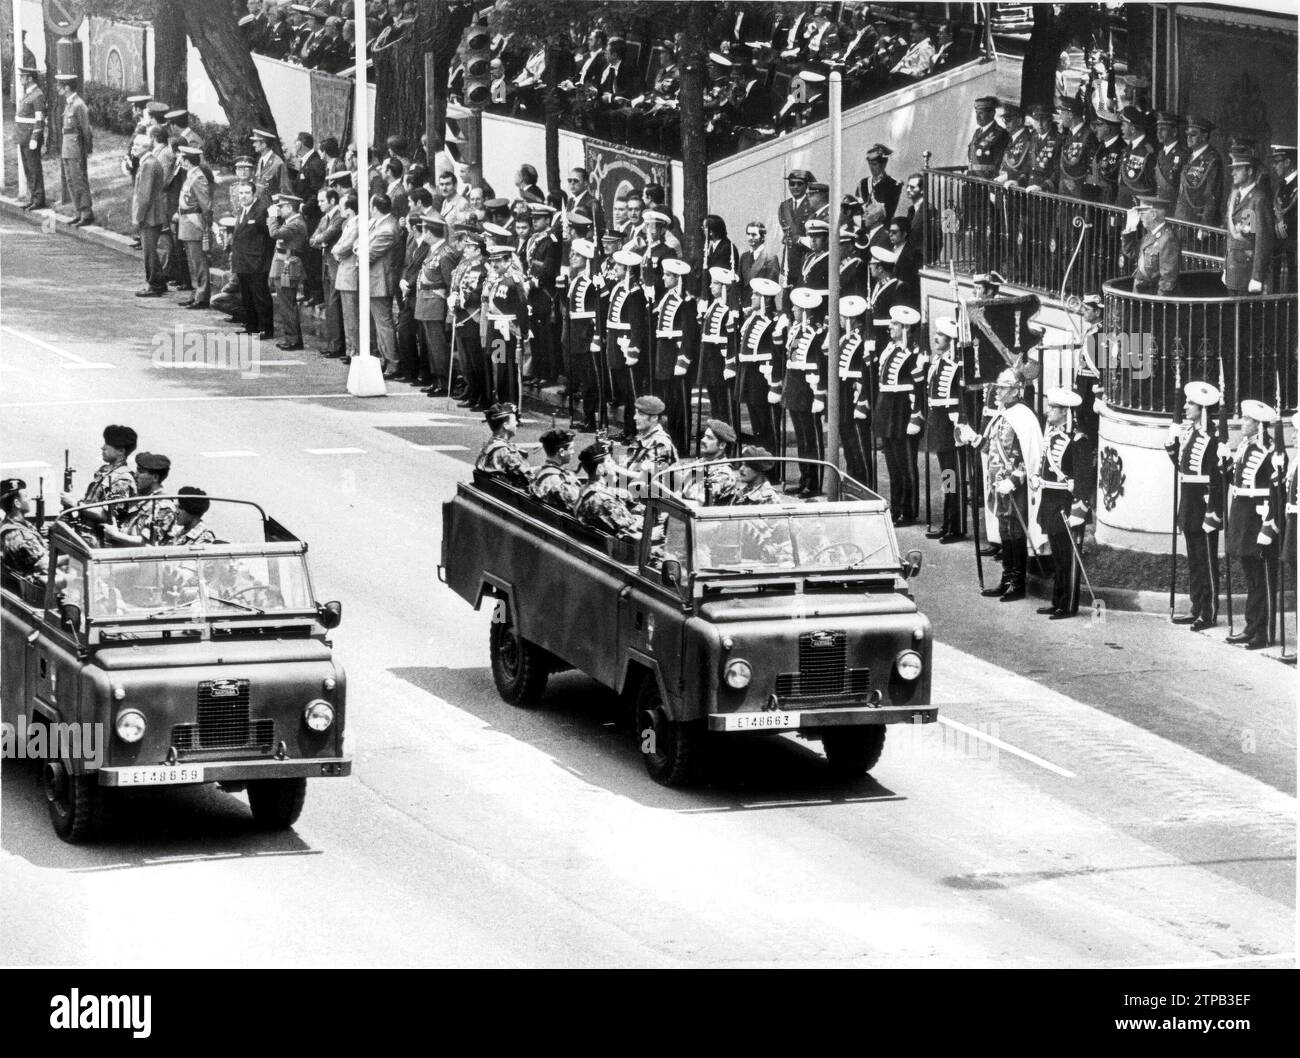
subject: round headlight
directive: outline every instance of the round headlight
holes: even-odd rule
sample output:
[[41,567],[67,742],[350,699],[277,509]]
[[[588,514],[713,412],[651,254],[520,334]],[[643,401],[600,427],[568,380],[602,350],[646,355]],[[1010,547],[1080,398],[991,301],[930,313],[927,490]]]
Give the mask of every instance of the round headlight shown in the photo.
[[336,685],[335,677],[329,676],[322,681],[323,688],[327,691],[331,691],[335,689]]
[[146,722],[142,713],[135,709],[125,709],[117,715],[115,729],[119,738],[128,743],[134,743],[142,740],[146,727]]
[[317,732],[322,732],[328,729],[334,721],[335,716],[333,708],[329,703],[323,700],[317,699],[308,703],[304,713],[304,721],[310,729]]
[[750,684],[752,675],[751,666],[745,661],[737,658],[728,664],[724,672],[724,677],[728,686],[734,689],[742,689]]
[[896,668],[900,677],[905,680],[913,680],[919,677],[922,671],[922,660],[919,654],[910,650],[900,652],[896,659]]

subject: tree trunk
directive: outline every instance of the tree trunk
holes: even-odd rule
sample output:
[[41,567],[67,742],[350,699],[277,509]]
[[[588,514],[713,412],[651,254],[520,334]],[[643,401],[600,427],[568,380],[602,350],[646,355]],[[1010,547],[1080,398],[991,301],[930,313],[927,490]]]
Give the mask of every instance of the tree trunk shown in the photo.
[[[445,0],[419,0],[414,31],[407,40],[376,56],[376,99],[374,144],[384,143],[388,135],[399,134],[407,136],[414,149],[421,134],[427,132],[427,155],[430,160],[444,147],[447,103],[446,86],[451,61],[473,14],[473,5],[449,3]],[[425,55],[432,56],[431,65],[425,62]],[[405,83],[416,80],[418,70],[418,85]]]
[[681,143],[683,167],[683,212],[684,258],[698,265],[702,258],[702,223],[708,211],[707,168],[704,97],[707,80],[704,47],[706,38],[708,4],[692,3],[687,8],[685,41],[680,66]]
[[238,28],[236,19],[229,5],[208,0],[176,0],[176,6],[181,8],[185,27],[199,52],[207,75],[214,87],[235,139],[247,136],[251,128],[256,127],[278,132],[256,66]]
[[165,101],[174,108],[184,108],[188,107],[187,94],[187,39],[184,9],[174,4],[164,3],[158,5],[153,21],[155,41],[154,85],[152,95],[157,99]]
[[555,87],[559,42],[553,39],[548,43],[546,68],[544,74],[543,102],[544,112],[544,144],[546,188],[551,191],[558,190],[563,193],[564,185],[561,179],[559,160],[559,98]]

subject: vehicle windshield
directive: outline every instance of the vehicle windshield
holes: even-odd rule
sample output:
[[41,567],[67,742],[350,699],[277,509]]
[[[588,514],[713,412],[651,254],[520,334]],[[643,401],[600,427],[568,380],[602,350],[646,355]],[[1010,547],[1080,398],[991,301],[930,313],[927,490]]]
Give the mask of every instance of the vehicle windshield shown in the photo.
[[894,542],[884,516],[875,512],[823,511],[769,513],[742,519],[696,519],[694,537],[694,569],[698,572],[764,572],[788,570],[829,570],[897,567],[898,563]]
[[98,562],[91,564],[89,614],[92,619],[171,620],[201,620],[208,617],[315,610],[303,555],[253,555],[168,558],[164,557]]

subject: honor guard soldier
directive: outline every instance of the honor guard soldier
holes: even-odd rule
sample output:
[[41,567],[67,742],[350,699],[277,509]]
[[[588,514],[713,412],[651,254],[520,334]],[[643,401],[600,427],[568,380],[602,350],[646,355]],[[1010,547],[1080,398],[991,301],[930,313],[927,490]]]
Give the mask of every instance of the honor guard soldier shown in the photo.
[[475,469],[499,476],[520,487],[528,487],[532,472],[526,457],[514,443],[518,425],[518,408],[514,403],[504,402],[491,406],[485,414],[485,420],[492,434],[482,447],[475,461]]
[[650,477],[678,462],[677,452],[661,421],[666,407],[661,399],[652,395],[645,395],[636,399],[634,406],[634,419],[636,435],[629,449],[622,473],[629,479],[641,478],[648,481]]
[[1059,157],[1063,140],[1063,134],[1053,121],[1053,112],[1047,104],[1039,103],[1030,106],[1026,112],[1034,131],[1031,149],[1032,162],[1027,185],[1029,191],[1047,190],[1054,186],[1059,171]]
[[93,149],[93,134],[87,105],[77,92],[78,74],[60,73],[55,78],[64,104],[61,131],[61,144],[60,155],[63,174],[76,215],[71,221],[72,226],[83,226],[93,223],[94,219],[88,173],[88,159]]
[[814,218],[807,221],[806,228],[809,249],[802,262],[798,286],[816,290],[826,290],[828,286],[829,255],[828,250],[829,225],[825,220]]
[[700,436],[698,459],[680,464],[674,476],[676,490],[688,501],[708,505],[730,504],[739,483],[735,470],[728,463],[715,463],[707,468],[702,465],[727,458],[738,436],[730,424],[716,419],[709,419],[705,423]]
[[1041,462],[1035,474],[1030,477],[1030,487],[1039,494],[1037,517],[1038,525],[1048,540],[1053,561],[1053,584],[1051,604],[1037,609],[1038,614],[1057,620],[1075,616],[1078,612],[1079,592],[1079,572],[1075,549],[1081,545],[1086,508],[1077,485],[1079,463],[1069,419],[1071,410],[1080,404],[1079,395],[1069,389],[1049,389],[1044,396],[1047,407],[1047,428],[1045,432]]
[[699,352],[698,383],[706,389],[709,397],[711,417],[731,422],[734,417],[731,390],[737,371],[733,339],[737,329],[738,314],[730,305],[729,290],[739,279],[730,269],[716,267],[709,270],[711,300],[699,308],[700,345]]
[[553,429],[543,433],[540,439],[546,459],[542,466],[534,473],[529,487],[532,495],[548,505],[573,514],[577,504],[581,485],[576,475],[567,468],[572,459],[572,451],[575,435],[571,430]]
[[1275,178],[1275,188],[1272,206],[1274,216],[1276,237],[1273,254],[1273,291],[1279,293],[1294,293],[1297,288],[1297,151],[1295,146],[1273,145],[1271,149],[1272,168]]
[[622,437],[624,443],[630,443],[635,436],[633,421],[634,405],[638,393],[644,390],[646,370],[640,366],[642,337],[645,333],[647,308],[642,287],[635,279],[642,257],[629,249],[619,249],[612,255],[614,283],[610,289],[605,325],[606,339],[605,349],[606,363],[613,380],[614,402],[623,406],[624,430]]
[[1183,386],[1186,399],[1181,423],[1171,423],[1165,449],[1176,469],[1178,484],[1177,522],[1184,539],[1188,565],[1191,611],[1171,617],[1174,624],[1190,625],[1194,632],[1216,625],[1219,577],[1218,537],[1222,524],[1222,490],[1220,467],[1226,452],[1221,452],[1209,425],[1210,409],[1218,405],[1221,396],[1217,388],[1203,381],[1192,381]]
[[1126,146],[1120,134],[1120,120],[1118,114],[1107,110],[1098,110],[1093,125],[1098,145],[1092,157],[1090,172],[1084,187],[1085,197],[1091,201],[1111,205],[1115,204],[1118,193],[1121,164]]
[[1176,230],[1166,221],[1173,204],[1169,201],[1152,194],[1143,194],[1138,200],[1142,218],[1143,235],[1137,250],[1132,290],[1139,293],[1173,294],[1177,288],[1181,267],[1181,248]]
[[856,294],[839,298],[838,310],[841,318],[842,328],[838,353],[836,378],[840,387],[839,422],[846,464],[849,474],[861,482],[870,484],[874,477],[874,447],[867,413],[859,409],[859,401],[864,401],[868,358],[873,354],[861,325],[868,307],[866,299]]
[[998,407],[985,423],[982,433],[978,434],[968,426],[960,428],[958,441],[987,451],[988,463],[986,508],[996,517],[1003,571],[1000,583],[981,592],[985,597],[997,597],[1005,603],[1025,598],[1029,527],[1034,516],[1028,484],[1029,468],[1040,465],[1042,453],[1042,436],[1036,417],[1021,400],[1023,381],[1015,370],[1008,368],[999,374],[994,387]]
[[[121,425],[110,425],[104,428],[101,453],[104,463],[98,468],[80,501],[70,492],[63,492],[60,499],[63,508],[106,501],[127,499],[134,495],[136,487],[135,478],[127,464],[127,459],[137,447],[137,435],[134,429]],[[121,508],[106,507],[84,512],[81,516],[84,521],[99,524],[115,521]]]
[[[791,302],[795,310],[795,324],[789,328],[783,372],[778,382],[785,410],[789,413],[794,430],[797,454],[801,460],[820,460],[823,451],[820,420],[814,408],[816,392],[823,390],[826,364],[825,340],[826,336],[824,298],[820,291],[799,286],[791,293]],[[820,468],[815,464],[800,463],[799,483],[786,488],[786,493],[809,497],[820,493]]]
[[[31,503],[26,494],[27,483],[18,477],[0,480],[0,512],[3,516],[0,526],[0,569],[6,580],[13,574],[32,578],[40,584],[44,583],[48,565],[48,549],[44,538],[39,530],[27,517],[31,509]],[[14,587],[7,582],[5,587]]]
[[1147,134],[1147,115],[1131,104],[1121,111],[1121,134],[1126,146],[1120,168],[1118,190],[1115,204],[1123,208],[1129,208],[1135,205],[1140,197],[1155,194],[1155,172],[1157,151]]
[[128,506],[125,513],[118,518],[117,525],[105,524],[103,530],[105,540],[115,546],[160,546],[169,540],[176,520],[176,501],[169,499],[149,499],[164,492],[162,486],[169,474],[170,460],[164,455],[139,451],[135,456],[136,470],[134,477],[137,501]]
[[599,290],[593,280],[591,269],[596,250],[593,244],[586,239],[576,238],[571,243],[566,294],[567,322],[566,349],[569,355],[569,363],[566,371],[571,391],[575,393],[581,405],[582,420],[575,428],[583,433],[597,430],[597,412],[601,402],[600,374],[605,370],[596,327],[597,315],[600,310]]
[[995,118],[998,100],[995,96],[983,96],[975,100],[974,109],[977,126],[967,147],[968,166],[967,175],[992,181],[1001,166],[1003,156],[1010,139],[1006,129],[996,123]]
[[[839,233],[840,253],[841,259],[839,267],[839,291],[841,296],[855,295],[865,297],[868,290],[867,270],[862,259],[853,249],[853,244],[858,233],[853,227],[841,226]],[[894,224],[908,224],[906,217],[897,217]],[[905,250],[909,255],[912,251],[910,245]]]
[[787,175],[787,184],[790,195],[778,205],[778,218],[782,233],[783,255],[781,265],[781,283],[788,289],[802,273],[802,262],[804,247],[801,241],[805,234],[805,226],[813,212],[812,202],[808,195],[808,187],[815,179],[810,171],[796,168]]
[[532,353],[532,374],[534,385],[540,387],[560,374],[553,347],[551,322],[555,308],[554,300],[561,261],[561,246],[549,228],[556,209],[541,203],[531,203],[529,209],[533,230],[526,245],[525,256],[527,262],[529,325]]
[[1268,293],[1271,285],[1273,248],[1276,234],[1276,223],[1270,198],[1259,184],[1257,159],[1252,151],[1235,150],[1231,153],[1232,187],[1226,213],[1227,243],[1223,275],[1224,284],[1230,294],[1237,295]]
[[468,384],[464,402],[471,411],[486,411],[495,400],[495,379],[488,351],[482,340],[482,291],[486,273],[484,240],[476,231],[464,225],[456,225],[461,258],[453,270],[449,286],[448,307],[451,311],[452,340],[457,349],[462,370],[467,376]]
[[904,302],[908,293],[893,275],[899,252],[890,249],[873,246],[870,251],[871,262],[869,266],[871,281],[871,293],[868,299],[868,310],[873,330],[871,337],[877,349],[883,348],[888,339],[888,330],[892,308]]
[[920,313],[909,306],[896,304],[890,311],[889,340],[879,354],[877,369],[877,393],[873,416],[874,435],[881,443],[890,480],[890,499],[893,521],[896,526],[913,524],[919,511],[918,500],[916,453],[910,438],[920,435],[921,427],[916,420],[922,406],[924,370],[922,357],[911,341],[911,328],[920,322]]
[[1217,228],[1223,221],[1225,176],[1222,158],[1210,144],[1209,138],[1215,127],[1209,120],[1198,115],[1188,115],[1186,123],[1187,160],[1181,175],[1174,219]]
[[928,366],[926,386],[926,429],[927,459],[931,452],[937,456],[943,500],[942,520],[939,528],[926,533],[927,538],[946,544],[965,539],[961,526],[959,471],[955,429],[960,417],[963,369],[956,356],[955,343],[958,337],[957,323],[952,317],[941,317],[934,321],[933,355]]
[[665,258],[662,262],[664,291],[654,308],[655,351],[652,384],[665,403],[668,433],[678,450],[686,451],[689,432],[689,375],[694,356],[693,329],[696,314],[692,297],[686,293],[686,278],[691,272],[690,264],[678,258]]
[[45,125],[47,109],[46,97],[39,86],[39,73],[35,67],[23,65],[20,69],[23,94],[15,109],[16,137],[29,198],[22,208],[27,211],[47,208],[42,155],[46,132]]
[[743,404],[749,415],[750,435],[769,448],[775,446],[775,434],[770,406],[767,401],[773,356],[784,354],[786,318],[776,313],[774,304],[780,288],[776,280],[756,275],[749,283],[753,296],[750,309],[745,315],[740,332],[738,346],[738,376],[736,382],[737,402]]
[[579,464],[588,478],[580,491],[574,513],[581,523],[612,535],[636,539],[640,537],[641,521],[633,511],[626,492],[613,486],[619,474],[607,445],[599,441],[583,449],[579,454]]
[[1182,120],[1178,115],[1168,111],[1157,111],[1155,117],[1156,138],[1158,143],[1155,155],[1154,179],[1156,195],[1177,203],[1182,174],[1189,158],[1189,150],[1179,134]]
[[1099,146],[1096,136],[1085,120],[1085,111],[1083,102],[1073,98],[1060,97],[1057,114],[1063,133],[1059,155],[1059,166],[1054,183],[1043,188],[1064,196],[1082,199],[1086,197],[1085,184],[1092,169],[1093,158]]
[[488,268],[483,284],[482,316],[481,327],[490,363],[495,367],[497,396],[519,397],[519,369],[524,347],[529,339],[530,309],[524,281],[510,265],[514,258],[514,249],[507,243],[497,243],[487,248]]
[[[1282,559],[1290,568],[1291,575],[1290,582],[1293,586],[1297,585],[1298,538],[1297,533],[1297,513],[1300,508],[1300,492],[1298,492],[1298,475],[1300,475],[1300,460],[1292,459],[1289,463],[1283,480],[1284,516],[1282,547]],[[1300,438],[1300,411],[1292,417],[1293,437]],[[1296,664],[1296,652],[1285,654],[1279,659],[1292,665]],[[1296,612],[1300,617],[1300,603]],[[1278,428],[1282,428],[1280,422]]]
[[1273,498],[1271,484],[1273,471],[1267,425],[1276,422],[1278,413],[1268,405],[1257,400],[1242,401],[1241,440],[1231,463],[1230,507],[1228,513],[1228,556],[1240,562],[1246,581],[1245,625],[1242,632],[1226,637],[1229,644],[1244,644],[1248,650],[1262,649],[1272,642],[1272,615],[1278,566],[1278,543],[1281,525],[1280,515],[1272,509]]
[[298,289],[305,272],[303,260],[308,238],[306,223],[299,211],[300,201],[296,195],[280,194],[275,196],[273,209],[268,213],[267,224],[268,231],[275,244],[269,278],[276,295],[275,308],[276,329],[281,336],[275,347],[288,351],[303,349],[300,317],[297,300]]

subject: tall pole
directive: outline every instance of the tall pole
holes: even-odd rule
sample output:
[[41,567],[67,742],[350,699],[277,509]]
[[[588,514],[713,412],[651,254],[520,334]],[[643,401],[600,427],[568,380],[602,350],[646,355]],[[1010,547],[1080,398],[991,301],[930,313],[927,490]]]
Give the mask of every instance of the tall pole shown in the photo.
[[840,456],[840,387],[839,372],[840,320],[839,304],[841,199],[842,195],[842,124],[841,101],[842,83],[840,70],[833,68],[828,76],[831,160],[829,215],[827,311],[828,315],[826,400],[827,438],[825,459],[834,469],[828,474],[825,486],[826,494],[833,499],[838,497]]
[[[22,84],[20,68],[23,64],[22,47],[22,27],[21,0],[11,0],[14,66],[13,97],[15,111],[22,96]],[[15,137],[16,153],[19,157],[18,174],[18,197],[26,196],[27,190],[25,172],[21,164],[22,134],[15,120]],[[4,183],[6,174],[4,156],[4,152],[0,150],[0,186]],[[3,116],[0,114],[0,135],[4,132]]]
[[357,170],[354,181],[358,200],[356,253],[358,260],[358,304],[359,308],[358,347],[349,368],[347,387],[349,393],[356,396],[373,396],[386,395],[382,365],[371,353],[370,346],[369,175],[370,121],[366,64],[367,45],[365,0],[354,0],[356,33],[354,47],[355,119]]

